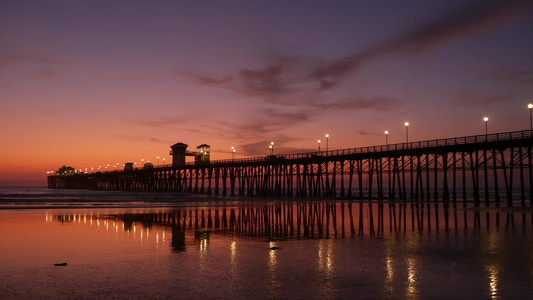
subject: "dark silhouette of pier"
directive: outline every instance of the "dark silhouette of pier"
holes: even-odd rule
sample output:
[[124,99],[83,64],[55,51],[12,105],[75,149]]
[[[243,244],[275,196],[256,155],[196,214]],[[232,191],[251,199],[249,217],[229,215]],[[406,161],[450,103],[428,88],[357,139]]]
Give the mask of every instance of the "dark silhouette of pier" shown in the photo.
[[289,197],[344,198],[349,199],[403,201],[462,201],[504,203],[508,206],[519,200],[523,207],[527,201],[533,207],[533,176],[532,162],[533,130],[509,132],[356,148],[294,154],[280,154],[261,157],[190,163],[178,166],[165,166],[146,169],[109,172],[84,173],[69,176],[57,175],[48,177],[48,188],[57,188],[134,191],[182,192],[224,196],[229,195]]

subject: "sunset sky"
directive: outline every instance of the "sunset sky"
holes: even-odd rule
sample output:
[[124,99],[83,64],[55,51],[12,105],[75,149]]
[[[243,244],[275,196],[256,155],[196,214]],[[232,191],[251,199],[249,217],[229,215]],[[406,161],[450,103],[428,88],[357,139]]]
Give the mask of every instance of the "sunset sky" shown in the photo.
[[211,145],[211,159],[231,158],[231,146],[236,147],[236,158],[268,155],[270,142],[275,141],[275,153],[315,152],[318,140],[329,134],[329,149],[336,149],[385,144],[384,130],[389,130],[389,143],[404,142],[405,136],[404,121],[410,122],[409,139],[413,141],[481,134],[485,131],[483,117],[487,115],[489,133],[529,129],[528,103],[533,102],[533,0],[502,1],[484,0],[472,1],[427,0],[413,1],[164,1],[78,0],[48,1],[0,0],[0,185],[46,185],[46,171],[56,170],[64,164],[79,169],[141,161],[171,162],[169,146],[177,142],[189,143],[189,150],[203,143]]

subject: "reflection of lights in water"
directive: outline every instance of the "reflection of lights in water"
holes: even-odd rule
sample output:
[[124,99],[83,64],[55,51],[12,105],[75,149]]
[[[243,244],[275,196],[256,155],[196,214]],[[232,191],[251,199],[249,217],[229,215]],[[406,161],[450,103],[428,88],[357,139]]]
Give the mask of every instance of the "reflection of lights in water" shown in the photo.
[[488,234],[486,249],[489,255],[489,259],[491,263],[486,265],[487,274],[489,281],[489,294],[492,299],[500,299],[500,296],[498,296],[498,287],[500,279],[499,276],[500,270],[499,265],[500,261],[497,257],[502,251],[502,242],[501,237],[498,231],[490,231]]
[[318,263],[319,269],[323,269],[323,260],[324,255],[323,252],[324,252],[323,248],[324,248],[323,244],[323,240],[321,240],[319,241],[318,256]]
[[206,250],[207,248],[207,238],[203,238],[201,239],[200,240],[200,251],[202,252]]
[[333,266],[333,262],[332,264],[333,259],[333,255],[332,246],[333,241],[330,239],[328,239],[327,242],[327,264],[328,276],[331,270],[332,272]]
[[[319,244],[318,255],[318,265],[320,269],[323,269],[329,274],[330,271],[332,271],[333,265],[333,257],[332,244],[332,240],[320,240]],[[328,243],[325,246],[324,243]]]
[[392,280],[393,282],[394,275],[393,266],[393,262],[391,257],[389,256],[388,255],[386,264],[387,272],[387,281],[391,282]]
[[230,247],[231,257],[231,263],[230,261],[231,267],[231,273],[232,277],[235,277],[237,275],[236,252],[236,241],[232,239]]
[[[103,214],[103,215],[98,214],[94,215],[92,213],[88,214],[83,214],[79,214],[61,215],[45,214],[45,222],[48,223],[59,222],[63,223],[68,222],[72,224],[82,225],[90,227],[93,227],[93,220],[98,231],[102,229],[115,232],[115,238],[119,238],[119,229],[121,228],[124,234],[123,236],[130,238],[131,236],[131,231],[133,231],[133,238],[137,240],[137,225],[132,226],[133,230],[127,229],[125,221],[115,218],[110,218],[110,215]],[[156,238],[152,244],[158,249],[160,249],[159,244],[161,241],[165,242],[165,229],[161,229],[160,233],[157,229],[151,228],[145,228],[141,224],[139,241],[143,244],[150,240],[150,234],[152,230],[155,230]],[[202,250],[205,250],[207,245],[207,238],[202,241]]]
[[497,267],[498,266],[491,265],[487,266],[488,276],[489,281],[490,295],[492,299],[499,299],[498,293],[499,275],[499,271]]
[[234,239],[231,243],[231,254],[232,262],[235,258],[236,254],[236,242]]
[[[271,271],[273,271],[275,270],[276,262],[277,264],[276,257],[276,250],[270,250],[269,255],[269,267]],[[275,247],[275,243],[271,241],[269,244],[270,248]]]
[[279,286],[279,284],[277,276],[278,275],[277,268],[277,258],[276,254],[277,250],[273,250],[272,247],[276,247],[275,242],[270,241],[272,242],[269,242],[269,247],[271,248],[269,252],[268,269],[269,270],[268,277],[268,283],[269,297],[272,298],[277,298],[277,289]]
[[417,281],[416,275],[417,277],[416,271],[416,267],[415,260],[412,258],[408,258],[407,261],[408,272],[407,293],[408,298],[411,298],[416,295],[417,292],[416,287],[416,279]]

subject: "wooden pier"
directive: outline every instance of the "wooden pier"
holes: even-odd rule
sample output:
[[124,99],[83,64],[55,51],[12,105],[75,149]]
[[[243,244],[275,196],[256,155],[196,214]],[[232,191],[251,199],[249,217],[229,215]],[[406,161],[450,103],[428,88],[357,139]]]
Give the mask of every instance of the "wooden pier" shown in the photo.
[[255,196],[367,199],[410,201],[466,201],[499,203],[504,201],[509,207],[516,201],[533,206],[533,176],[532,162],[533,130],[519,131],[375,146],[307,153],[270,155],[266,157],[234,159],[186,164],[182,166],[167,166],[136,170],[107,172],[85,173],[67,176],[48,176],[48,188],[57,188],[132,191],[183,192],[223,196],[230,195]]

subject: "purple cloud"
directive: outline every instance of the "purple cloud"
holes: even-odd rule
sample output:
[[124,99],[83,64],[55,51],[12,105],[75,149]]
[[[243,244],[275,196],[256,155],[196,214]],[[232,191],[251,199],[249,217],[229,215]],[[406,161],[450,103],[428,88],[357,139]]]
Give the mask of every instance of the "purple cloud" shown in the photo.
[[373,48],[352,55],[331,63],[315,70],[310,74],[311,78],[322,82],[322,89],[327,89],[332,87],[346,76],[357,69],[361,64],[385,55],[401,51],[420,52],[442,43],[469,35],[482,33],[506,23],[512,20],[533,8],[533,1],[525,0],[506,1],[502,0],[479,0],[470,3],[462,8],[451,13],[433,18],[430,22],[423,24],[407,33]]

